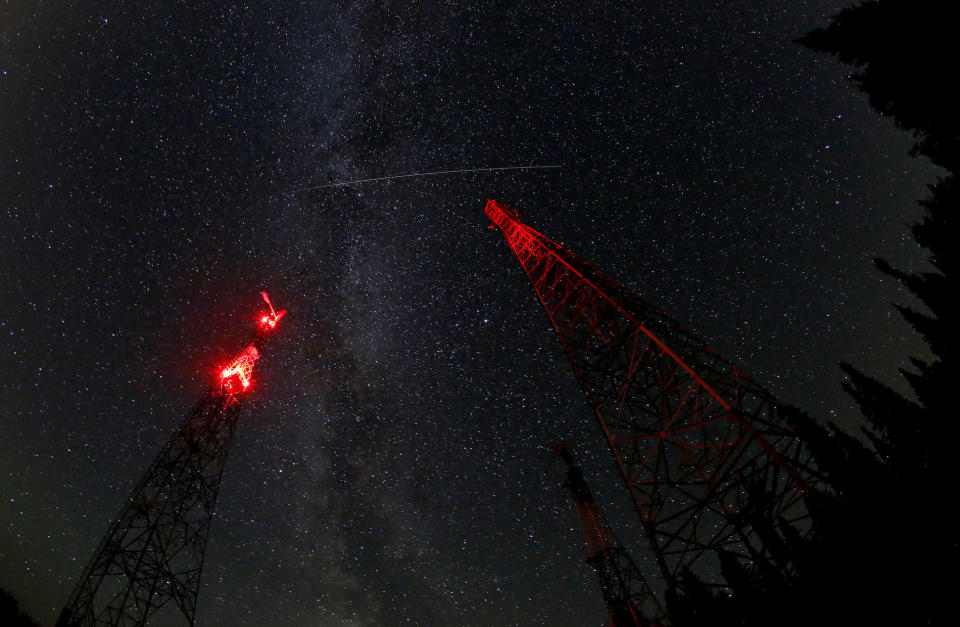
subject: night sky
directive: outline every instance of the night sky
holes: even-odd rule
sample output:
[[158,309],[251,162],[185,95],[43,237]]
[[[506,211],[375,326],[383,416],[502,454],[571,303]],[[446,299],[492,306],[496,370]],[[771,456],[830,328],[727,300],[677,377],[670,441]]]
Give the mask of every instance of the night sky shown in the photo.
[[[262,288],[289,314],[264,349],[227,463],[200,591],[197,625],[599,625],[605,612],[553,445],[562,439],[573,449],[602,508],[641,564],[646,560],[636,521],[598,428],[537,299],[499,232],[489,230],[481,209],[489,196],[521,211],[526,222],[612,275],[714,345],[783,400],[854,429],[858,414],[839,388],[841,359],[889,380],[921,344],[889,305],[910,299],[871,265],[878,254],[909,270],[923,263],[907,229],[935,169],[907,155],[912,139],[873,112],[836,61],[791,42],[844,7],[846,0],[771,0],[646,2],[353,2],[1,2],[0,19],[0,581],[42,625],[52,625],[87,560],[142,473],[218,371],[250,338]],[[561,169],[472,173],[300,190],[339,181],[439,170],[553,164]]]

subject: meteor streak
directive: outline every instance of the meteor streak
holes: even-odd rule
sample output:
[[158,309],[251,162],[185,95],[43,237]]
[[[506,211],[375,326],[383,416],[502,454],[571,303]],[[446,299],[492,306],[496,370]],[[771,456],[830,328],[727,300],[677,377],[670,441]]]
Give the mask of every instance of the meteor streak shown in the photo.
[[537,166],[516,166],[463,169],[415,173],[362,179],[340,182],[331,183],[323,185],[298,189],[294,193],[333,187],[339,187],[362,183],[414,177],[419,177],[448,174],[492,171],[515,170],[546,169],[557,169],[562,166],[557,165],[541,165]]

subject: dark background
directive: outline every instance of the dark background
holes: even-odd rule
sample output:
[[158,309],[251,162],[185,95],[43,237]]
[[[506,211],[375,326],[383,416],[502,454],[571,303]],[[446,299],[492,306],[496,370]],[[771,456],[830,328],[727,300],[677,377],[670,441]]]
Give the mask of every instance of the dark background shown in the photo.
[[[486,229],[483,203],[489,196],[521,211],[525,221],[614,276],[703,337],[784,400],[855,429],[858,415],[838,386],[840,359],[887,380],[921,346],[888,303],[910,299],[873,269],[870,259],[880,254],[902,269],[919,269],[923,257],[906,230],[936,170],[907,156],[912,139],[875,114],[846,79],[847,68],[791,42],[844,7],[842,1],[612,2],[358,2],[190,3],[0,3],[0,494],[0,581],[41,624],[52,624],[99,539],[150,461],[225,361],[245,346],[262,288],[290,313],[264,351],[226,469],[201,588],[198,625],[593,625],[605,612],[551,445],[564,439],[576,452],[600,504],[642,564],[643,545],[605,445],[542,310],[500,234]],[[331,182],[438,170],[556,164],[562,169],[459,174],[298,191]]]

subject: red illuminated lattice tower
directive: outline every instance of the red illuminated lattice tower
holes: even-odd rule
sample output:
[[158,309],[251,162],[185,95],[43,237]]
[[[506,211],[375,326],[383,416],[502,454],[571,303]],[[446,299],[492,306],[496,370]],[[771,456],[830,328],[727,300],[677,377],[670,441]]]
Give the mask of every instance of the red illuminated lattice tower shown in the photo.
[[[788,576],[793,566],[779,561],[777,524],[803,523],[808,517],[805,500],[819,480],[806,449],[779,416],[777,400],[704,342],[615,281],[521,221],[517,213],[490,199],[484,209],[494,228],[500,229],[530,280],[557,333],[612,452],[631,499],[637,509],[648,549],[644,554],[657,568],[640,567],[649,590],[658,600],[641,606],[663,608],[670,592],[681,591],[685,573],[692,573],[709,585],[722,585],[718,565],[719,551],[726,551],[757,569],[775,567]],[[653,622],[666,622],[667,618],[660,609],[645,618]]]
[[252,372],[266,338],[285,314],[285,310],[276,313],[265,291],[262,295],[270,310],[261,315],[252,341],[230,365],[222,370],[212,388],[199,402],[150,467],[109,529],[81,576],[57,623],[57,627],[140,626],[154,619],[166,625],[193,625],[204,555],[227,452],[239,417],[242,393],[250,386]]
[[605,518],[600,512],[584,479],[581,469],[575,465],[571,453],[562,445],[557,445],[556,452],[567,464],[567,473],[564,485],[570,492],[586,538],[587,563],[593,567],[597,575],[607,610],[607,627],[651,627],[643,616],[660,614],[660,608],[655,606],[642,609],[643,604],[656,604],[656,598],[650,592],[639,570]]

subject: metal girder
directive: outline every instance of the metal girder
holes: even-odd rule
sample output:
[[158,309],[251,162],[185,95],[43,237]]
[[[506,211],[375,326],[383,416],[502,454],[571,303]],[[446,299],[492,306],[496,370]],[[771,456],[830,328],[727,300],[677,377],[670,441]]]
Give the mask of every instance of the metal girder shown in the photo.
[[57,624],[66,627],[92,627],[102,625],[144,625],[157,612],[172,602],[186,625],[194,623],[200,577],[206,545],[227,452],[239,417],[240,401],[234,395],[218,395],[214,390],[201,401],[157,457],[110,528],[81,578]]
[[[759,509],[765,522],[798,522],[808,517],[804,498],[820,479],[798,437],[779,417],[777,400],[707,344],[615,281],[521,221],[517,213],[490,199],[484,212],[503,234],[528,277],[550,319],[612,451],[628,492],[640,515],[642,527],[659,571],[646,577],[652,593],[658,596],[662,608],[666,589],[675,586],[687,569],[708,583],[720,583],[715,559],[719,549],[731,552],[749,564],[771,559],[770,549],[759,538],[765,531],[745,521],[743,513],[749,510],[755,523]],[[652,616],[650,620],[663,621],[665,616]]]
[[57,627],[142,626],[160,613],[164,615],[164,624],[194,625],[198,593],[206,546],[227,453],[234,434],[241,406],[241,394],[249,388],[253,369],[266,338],[286,312],[275,312],[266,293],[261,293],[270,310],[260,317],[256,334],[248,346],[221,374],[211,389],[199,402],[151,465],[101,542],[82,574],[57,622]]
[[643,616],[662,614],[662,609],[656,605],[656,597],[652,595],[644,577],[596,504],[580,469],[574,462],[572,455],[563,445],[557,445],[556,452],[567,464],[567,473],[564,485],[570,492],[586,538],[586,562],[594,568],[607,609],[608,627],[654,627]]

